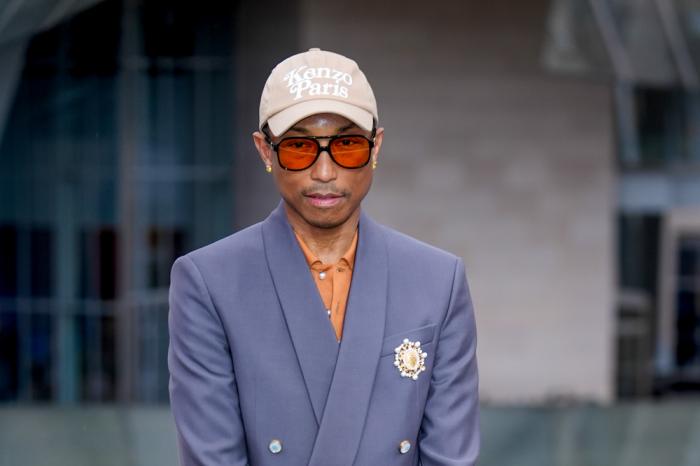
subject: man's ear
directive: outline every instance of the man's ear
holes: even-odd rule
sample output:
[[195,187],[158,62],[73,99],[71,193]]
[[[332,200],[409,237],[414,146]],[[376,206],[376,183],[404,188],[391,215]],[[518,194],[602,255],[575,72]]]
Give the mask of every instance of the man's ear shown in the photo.
[[372,153],[372,161],[377,162],[378,157],[383,140],[384,132],[384,128],[379,126],[376,130],[374,141],[374,145]]
[[261,131],[256,131],[252,134],[254,143],[257,150],[261,159],[266,166],[273,166],[273,158],[272,149],[267,141],[266,137]]

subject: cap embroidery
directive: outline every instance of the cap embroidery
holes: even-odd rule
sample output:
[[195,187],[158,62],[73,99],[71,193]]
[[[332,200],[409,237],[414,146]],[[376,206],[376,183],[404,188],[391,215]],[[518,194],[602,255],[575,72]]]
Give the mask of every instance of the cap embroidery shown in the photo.
[[[330,95],[344,98],[348,98],[348,88],[344,85],[351,86],[353,81],[351,75],[347,73],[333,68],[325,67],[319,67],[311,68],[304,65],[290,71],[284,76],[283,81],[286,81],[290,94],[294,94],[294,101],[304,97],[304,93],[307,92],[309,96],[316,95]],[[316,80],[330,80],[336,83],[327,82],[321,83],[313,81]]]

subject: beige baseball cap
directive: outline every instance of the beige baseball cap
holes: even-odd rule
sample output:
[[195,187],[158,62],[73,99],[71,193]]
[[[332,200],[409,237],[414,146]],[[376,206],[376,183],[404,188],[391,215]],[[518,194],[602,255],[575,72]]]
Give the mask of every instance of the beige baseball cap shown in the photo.
[[267,123],[273,135],[278,136],[284,133],[297,122],[311,115],[321,113],[334,113],[349,119],[365,130],[371,131],[378,118],[376,101],[370,85],[355,61],[336,53],[312,48],[308,51],[294,55],[284,60],[275,67],[268,78],[261,96],[259,115],[259,128],[262,129]]

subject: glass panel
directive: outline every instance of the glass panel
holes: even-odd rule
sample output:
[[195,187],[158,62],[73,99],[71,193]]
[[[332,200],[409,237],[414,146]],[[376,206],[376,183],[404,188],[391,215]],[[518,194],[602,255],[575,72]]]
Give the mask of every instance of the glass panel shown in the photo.
[[619,164],[622,170],[658,170],[663,173],[675,169],[680,171],[676,175],[689,175],[683,171],[687,168],[696,168],[700,166],[700,93],[677,88],[645,87],[637,87],[630,90],[620,85],[617,93],[618,139]]
[[233,222],[232,150],[234,3],[205,0],[198,2],[129,2],[107,0],[32,38],[0,150],[0,285],[0,400],[76,402],[116,400],[158,402],[167,401],[167,293],[171,265],[177,256],[231,233]]
[[676,90],[645,88],[638,88],[636,94],[637,120],[640,142],[640,154],[641,164],[645,166],[663,166],[682,158],[684,150],[684,126],[685,122],[684,113],[683,93]]
[[685,372],[686,377],[700,384],[700,271],[698,267],[698,260],[700,256],[700,237],[683,236],[679,239],[678,252],[678,275],[677,279],[678,287],[676,293],[676,313],[677,317],[676,324],[677,339],[676,346],[676,362],[678,367]]
[[649,396],[653,388],[652,364],[655,338],[656,306],[656,278],[660,223],[660,217],[656,215],[630,214],[620,214],[618,218],[619,284],[617,352],[617,396],[624,398]]

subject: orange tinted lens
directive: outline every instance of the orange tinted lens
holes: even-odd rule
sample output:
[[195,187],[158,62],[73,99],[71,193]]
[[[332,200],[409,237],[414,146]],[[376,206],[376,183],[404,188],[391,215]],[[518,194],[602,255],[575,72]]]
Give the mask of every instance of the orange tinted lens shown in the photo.
[[333,140],[331,148],[334,157],[338,164],[344,167],[351,168],[361,167],[368,162],[370,154],[370,144],[368,140],[359,136],[347,136]]
[[302,138],[290,138],[282,141],[278,148],[279,159],[282,166],[289,169],[295,170],[308,168],[313,162],[318,151],[317,143],[313,140]]

